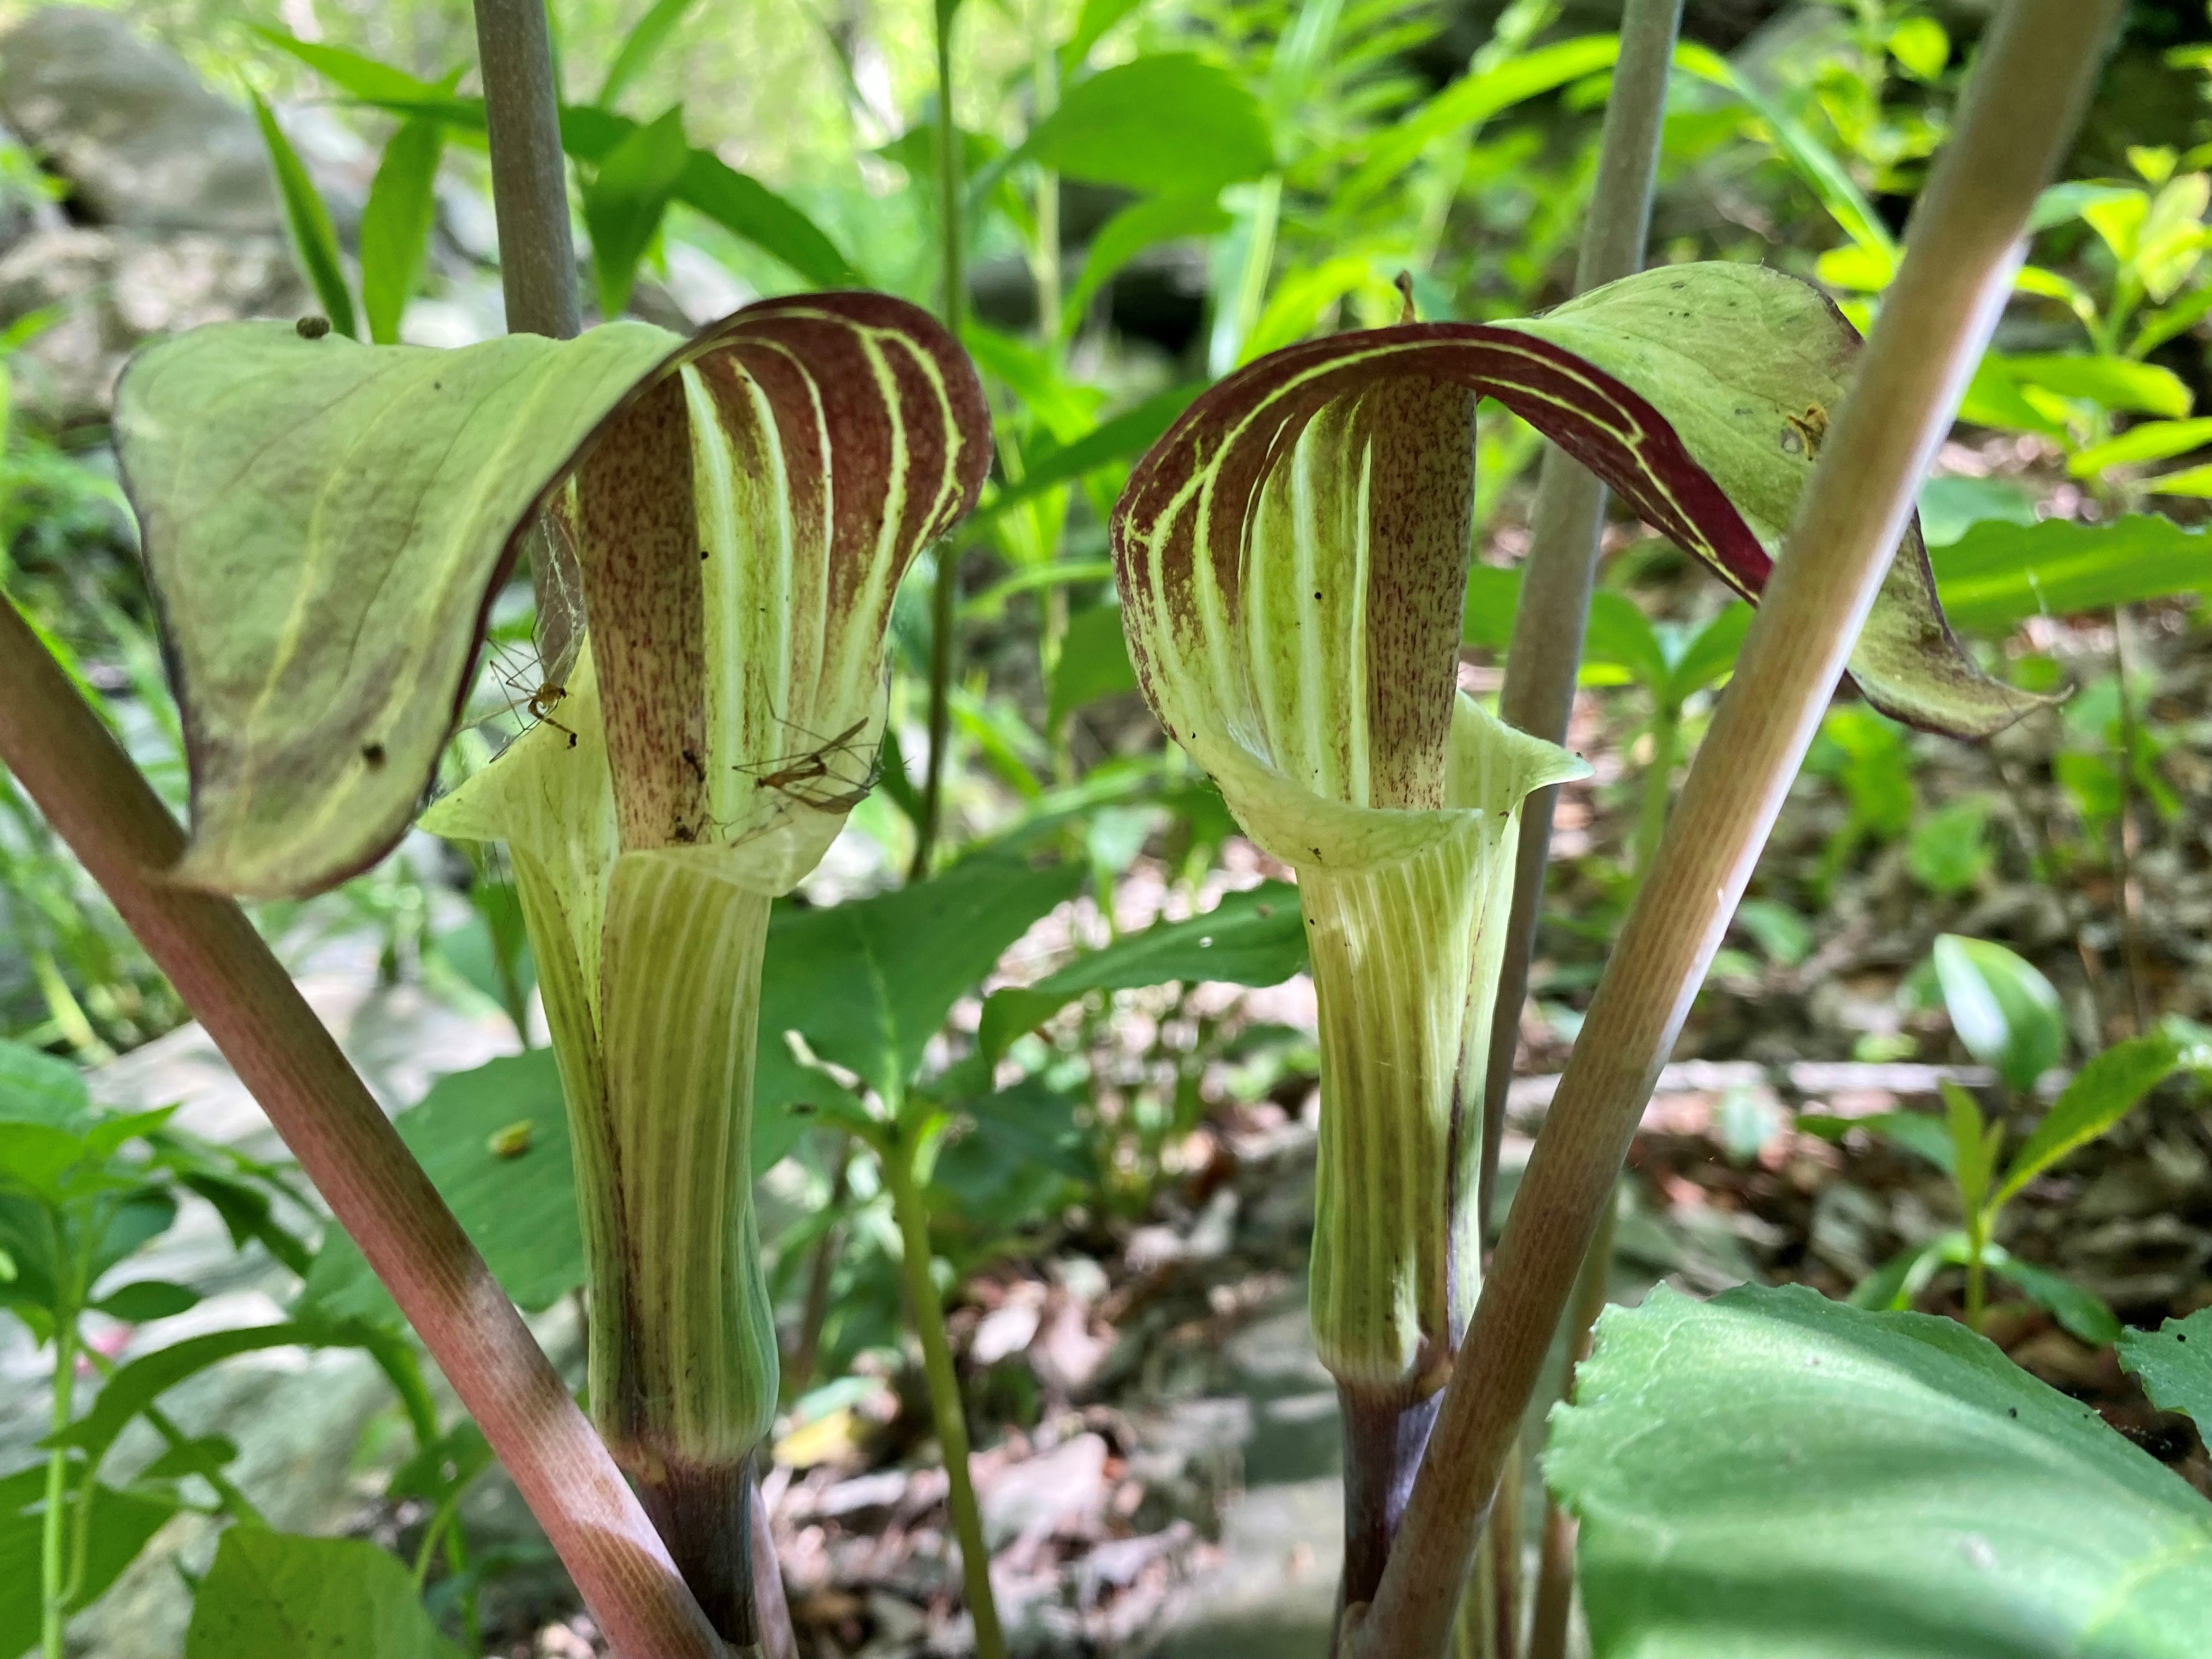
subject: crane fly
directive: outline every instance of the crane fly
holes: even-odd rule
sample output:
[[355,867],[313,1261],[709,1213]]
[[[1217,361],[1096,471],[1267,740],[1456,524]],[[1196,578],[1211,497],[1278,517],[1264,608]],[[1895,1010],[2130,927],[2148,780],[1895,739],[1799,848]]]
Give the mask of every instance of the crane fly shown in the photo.
[[865,714],[834,738],[822,739],[819,734],[778,716],[779,722],[805,738],[816,739],[818,746],[734,766],[733,769],[755,780],[760,787],[775,789],[797,802],[824,812],[848,811],[872,791],[881,775],[880,755],[869,757],[864,768],[855,741],[867,726]]

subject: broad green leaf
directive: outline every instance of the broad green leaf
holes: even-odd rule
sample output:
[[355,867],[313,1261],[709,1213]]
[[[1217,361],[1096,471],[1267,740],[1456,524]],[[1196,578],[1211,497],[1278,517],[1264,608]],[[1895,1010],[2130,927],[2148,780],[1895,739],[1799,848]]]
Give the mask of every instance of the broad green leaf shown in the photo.
[[1306,965],[1306,939],[1296,888],[1272,882],[1225,894],[1211,911],[1182,921],[1160,921],[1084,954],[1032,985],[995,992],[984,1002],[977,1045],[994,1062],[1013,1039],[1088,991],[1134,988],[1176,981],[1188,984],[1209,981],[1254,986],[1278,984]]
[[[577,1212],[569,1130],[560,1074],[551,1049],[538,1049],[440,1079],[419,1104],[398,1114],[394,1125],[509,1297],[526,1311],[539,1311],[584,1282],[584,1253]],[[301,1305],[319,1317],[364,1319],[396,1326],[398,1312],[354,1243],[336,1227],[328,1229],[301,1291]]]
[[2199,498],[2212,496],[2212,465],[2203,465],[2156,476],[2142,481],[2142,487],[2153,495]]
[[696,0],[656,0],[627,33],[608,70],[596,100],[599,106],[611,109],[630,82],[658,57]]
[[64,1176],[86,1157],[82,1136],[47,1123],[0,1121],[0,1192],[14,1187],[52,1205],[62,1202]]
[[1494,650],[1504,650],[1510,645],[1521,588],[1521,571],[1517,568],[1475,564],[1468,571],[1466,599],[1462,608],[1462,643]]
[[1947,1109],[1947,1124],[1952,1145],[1951,1172],[1964,1210],[1970,1217],[1982,1212],[1992,1178],[1994,1151],[1990,1126],[1985,1122],[1978,1102],[1961,1086],[1946,1079],[1938,1085]]
[[975,855],[922,883],[826,909],[780,909],[770,926],[762,1007],[762,1109],[772,1105],[771,1093],[792,1090],[784,1098],[804,1098],[805,1075],[794,1068],[771,1085],[770,1066],[787,1031],[797,1031],[816,1054],[852,1069],[888,1099],[898,1099],[957,997],[972,990],[1036,920],[1079,890],[1084,873],[1078,864],[1032,869],[1017,858]]
[[1992,1202],[2000,1205],[2073,1151],[2103,1134],[2184,1061],[2184,1045],[2165,1031],[2154,1031],[2122,1042],[2093,1058],[2075,1074],[2015,1155]]
[[1218,204],[1218,189],[1146,198],[1123,208],[1105,222],[1091,238],[1080,273],[1065,300],[1062,333],[1072,337],[1088,313],[1093,299],[1109,280],[1140,252],[1164,241],[1212,236],[1230,228],[1231,216]]
[[0,1041],[0,1121],[40,1123],[66,1130],[82,1130],[90,1113],[90,1097],[82,1075],[75,1066],[19,1042]]
[[1474,131],[1505,108],[1611,68],[1619,56],[1619,39],[1611,35],[1591,35],[1540,46],[1511,56],[1495,67],[1455,80],[1407,118],[1381,128],[1369,142],[1359,168],[1338,190],[1332,205],[1338,213],[1347,213],[1398,181],[1405,171],[1431,143],[1451,133]]
[[1994,1068],[2010,1089],[2025,1093],[2059,1060],[2065,1042],[2064,1012],[2057,992],[2039,971],[2009,950],[1992,942],[1947,934],[1939,936],[1934,948],[1934,965],[1954,1032],[1975,1059]]
[[[1650,404],[1631,424],[1664,428],[1686,454],[1662,460],[1662,446],[1640,437],[1626,456],[1553,404],[1509,405],[1556,440],[1568,429],[1632,478],[1608,477],[1648,522],[1705,560],[1742,595],[1755,603],[1820,448],[1829,422],[1847,392],[1860,340],[1830,302],[1810,286],[1760,267],[1721,264],[1662,267],[1583,295],[1532,321],[1503,325],[1565,349]],[[2041,701],[1990,680],[1949,635],[1917,524],[1909,526],[1850,660],[1853,677],[1875,706],[1911,724],[1962,735],[1986,735],[2017,720]],[[1698,499],[1715,484],[1725,501]]]
[[2132,265],[2152,305],[2164,304],[2189,276],[2200,261],[2207,239],[2203,220],[2208,205],[2212,205],[2212,179],[2202,173],[2191,173],[2166,180],[2154,197],[2138,238]]
[[418,1596],[413,1576],[397,1558],[366,1540],[307,1538],[246,1525],[223,1533],[213,1564],[198,1589],[185,1643],[184,1659],[460,1659],[460,1650],[441,1636]]
[[2118,1354],[2124,1368],[2139,1377],[2150,1400],[2161,1409],[2187,1413],[2202,1429],[2212,1425],[2212,1307],[2179,1319],[2167,1318],[2156,1333],[2129,1330],[2118,1338]]
[[[1969,1247],[1965,1233],[1954,1231],[1905,1248],[1852,1289],[1846,1299],[1850,1306],[1875,1310],[1902,1310],[1909,1309],[1946,1263],[1963,1260]],[[1948,1155],[1948,1136],[1943,1136]]]
[[1919,510],[1925,539],[1931,550],[1931,559],[1941,564],[1932,550],[1957,542],[1974,524],[1990,520],[2029,526],[2039,521],[2034,501],[2020,484],[2008,479],[1940,477],[1924,483],[1919,494]]
[[1384,286],[1374,260],[1365,254],[1345,254],[1291,269],[1279,278],[1238,352],[1237,362],[1244,363],[1305,338],[1346,297]]
[[135,356],[118,387],[118,442],[173,659],[192,766],[195,840],[177,878],[221,890],[269,896],[313,891],[374,860],[402,832],[435,764],[464,685],[489,587],[534,507],[635,385],[658,373],[683,343],[642,324],[614,324],[566,343],[522,333],[453,351],[306,338],[283,324],[215,325],[158,342]]
[[1078,480],[1108,465],[1131,459],[1153,444],[1193,401],[1203,387],[1188,384],[1157,394],[1135,407],[1098,425],[1074,441],[1031,456],[1020,483],[1003,487],[969,520],[981,523],[1053,488]]
[[1985,520],[1933,556],[1939,591],[1946,611],[1959,626],[1978,630],[2000,631],[2036,615],[2066,616],[2181,593],[2212,592],[2212,538],[2157,515],[2130,514],[2097,525],[2051,519],[2028,526]]
[[636,127],[606,156],[583,191],[583,216],[591,237],[597,291],[602,316],[615,319],[626,309],[639,263],[659,228],[667,205],[685,171],[691,151],[684,134],[682,106],[677,105],[651,124]]
[[734,170],[708,149],[692,149],[675,187],[675,198],[787,265],[806,283],[825,289],[865,287],[861,276],[825,234],[799,209],[751,177]]
[[2018,384],[2040,388],[2063,398],[2085,400],[2112,411],[2138,411],[2173,419],[2188,416],[2193,401],[2186,385],[2168,368],[2123,357],[2062,355],[1991,356],[1984,362]]
[[2083,216],[2084,210],[2094,205],[2122,198],[2141,199],[2141,192],[2130,187],[2083,181],[2069,181],[2047,187],[2039,197],[2028,221],[2027,231],[2033,234]]
[[1072,711],[1100,697],[1137,690],[1137,682],[1123,636],[1119,605],[1102,605],[1078,613],[1070,623],[1052,672],[1048,726],[1055,730]]
[[1264,111],[1253,94],[1231,73],[1191,53],[1148,55],[1103,71],[1070,88],[1055,110],[1031,129],[1024,142],[1003,161],[1004,168],[1030,161],[1070,177],[1146,191],[1194,191],[1260,174],[1273,166],[1273,151]]
[[445,137],[442,125],[418,118],[402,124],[387,142],[365,206],[361,229],[362,301],[372,341],[383,345],[397,342],[405,305],[417,287],[425,262],[436,211],[435,185]]
[[109,1290],[91,1304],[98,1311],[125,1322],[142,1322],[169,1317],[189,1310],[201,1300],[199,1292],[186,1286],[161,1280],[137,1280]]
[[1954,1322],[1911,1314],[1869,1314],[1826,1302],[1807,1288],[1742,1288],[1702,1304],[1662,1286],[1638,1310],[1608,1310],[1572,1404],[1555,1413],[1546,1477],[1581,1523],[1579,1567],[1596,1659],[2178,1659],[2197,1653],[2212,1607],[2212,1508],[2179,1477]]
[[226,1436],[216,1434],[191,1438],[167,1447],[140,1471],[137,1478],[142,1481],[178,1478],[190,1474],[217,1472],[237,1458],[240,1450],[235,1441]]
[[1808,957],[1818,937],[1810,921],[1784,902],[1752,897],[1739,903],[1732,923],[1753,939],[1768,958],[1781,967],[1794,967]]
[[1107,32],[1143,3],[1143,0],[1084,0],[1073,31],[1060,50],[1061,74],[1073,75],[1088,58],[1091,50]]
[[1626,670],[1639,684],[1655,695],[1663,695],[1670,677],[1665,653],[1652,623],[1626,595],[1609,590],[1601,590],[1592,594],[1584,645],[1585,660],[1612,663]]
[[1929,16],[1911,16],[1901,20],[1890,27],[1886,43],[1890,54],[1912,76],[1923,81],[1935,81],[1949,62],[1951,42],[1942,25]]
[[[0,1478],[0,1656],[15,1659],[36,1645],[41,1619],[41,1562],[46,1468],[44,1462]],[[72,1612],[86,1607],[102,1595],[179,1507],[176,1501],[152,1490],[125,1492],[96,1483],[89,1497],[83,1570],[68,1604]]]
[[254,93],[252,103],[271,164],[295,250],[332,327],[342,336],[355,337],[359,332],[329,210],[266,102]]
[[1075,1120],[1081,1101],[1030,1079],[1006,1091],[963,1100],[959,1110],[973,1122],[939,1153],[931,1177],[932,1188],[951,1202],[942,1206],[946,1219],[955,1225],[981,1223],[989,1231],[1009,1230],[1046,1217],[1068,1194],[1070,1182],[1084,1187],[1096,1182],[1099,1172],[1089,1138]]

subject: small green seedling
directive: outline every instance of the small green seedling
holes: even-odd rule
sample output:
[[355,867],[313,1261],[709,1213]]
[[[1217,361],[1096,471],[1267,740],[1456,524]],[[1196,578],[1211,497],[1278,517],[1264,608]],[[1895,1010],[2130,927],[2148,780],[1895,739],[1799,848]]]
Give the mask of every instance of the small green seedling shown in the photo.
[[[2030,1183],[2079,1147],[2101,1136],[2174,1070],[2204,1065],[2203,1051],[2175,1031],[2164,1027],[2116,1044],[2087,1061],[2066,1085],[2008,1164],[2002,1164],[2004,1122],[1987,1117],[1973,1096],[1953,1081],[1942,1084],[1945,1117],[1902,1111],[1856,1119],[1812,1115],[1799,1117],[1799,1127],[1835,1140],[1854,1127],[1876,1133],[1932,1164],[1952,1178],[1965,1225],[1906,1248],[1855,1288],[1850,1300],[1860,1307],[1895,1310],[1910,1307],[1945,1266],[1964,1267],[1966,1323],[1979,1332],[1985,1315],[1987,1274],[1994,1273],[2027,1296],[2079,1340],[2102,1346],[2119,1338],[2120,1322],[2101,1300],[2053,1272],[2016,1259],[1995,1238],[2004,1207]],[[1973,1057],[1993,1068],[2008,1095],[2023,1097],[2063,1053],[2066,1037],[2057,993],[2034,967],[1995,943],[1946,934],[1936,941],[1932,965],[1955,1032]]]

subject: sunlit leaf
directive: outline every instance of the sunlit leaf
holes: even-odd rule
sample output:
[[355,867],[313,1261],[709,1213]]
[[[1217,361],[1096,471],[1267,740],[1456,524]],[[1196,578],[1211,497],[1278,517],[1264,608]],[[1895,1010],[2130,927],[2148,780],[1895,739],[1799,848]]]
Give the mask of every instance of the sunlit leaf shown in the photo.
[[2090,1060],[2069,1082],[2014,1156],[1993,1201],[2000,1205],[2069,1153],[2106,1133],[2182,1062],[2184,1045],[2165,1031],[2154,1031],[2119,1042]]
[[2183,1319],[2166,1319],[2157,1332],[2128,1330],[2118,1340],[2118,1355],[2125,1369],[2139,1376],[2150,1400],[2161,1409],[2185,1413],[2203,1429],[2212,1425],[2212,1307],[2197,1310]]
[[659,229],[665,209],[684,173],[691,151],[684,134],[681,106],[673,106],[653,123],[635,128],[606,156],[584,190],[583,212],[592,239],[593,264],[601,313],[609,319],[619,316],[627,306],[639,261]]
[[1555,1413],[1546,1477],[1581,1522],[1578,1567],[1596,1659],[1827,1659],[1880,1653],[1887,1659],[2050,1659],[2094,1653],[2113,1659],[2188,1659],[2212,1614],[2212,1510],[2183,1479],[1954,1321],[1911,1314],[1868,1314],[1838,1305],[1802,1287],[1737,1289],[1702,1304],[1662,1286],[1638,1310],[1609,1310],[1570,1406]]
[[253,110],[271,162],[295,251],[331,325],[341,335],[350,337],[359,332],[329,210],[267,103],[256,94],[252,97]]
[[1273,163],[1273,151],[1264,112],[1255,96],[1231,72],[1191,53],[1163,53],[1141,57],[1079,82],[1005,161],[1007,167],[1030,161],[1074,179],[1150,191],[1193,191],[1265,173]]
[[397,342],[403,311],[419,283],[427,256],[436,211],[435,184],[445,132],[441,124],[419,118],[404,123],[387,142],[364,210],[361,230],[361,256],[363,308],[372,340],[383,345]]
[[1137,201],[1119,210],[1092,235],[1081,271],[1064,301],[1063,332],[1071,336],[1080,327],[1095,296],[1116,273],[1146,249],[1168,240],[1211,236],[1228,228],[1231,217],[1218,204],[1218,190],[1201,190],[1192,192],[1152,197]]
[[2059,1060],[2065,1043],[2064,1011],[2055,989],[2036,969],[2012,951],[1991,941],[1946,934],[1938,937],[1934,948],[1935,969],[1955,1034],[1978,1060],[1994,1068],[2011,1089],[2025,1092]]
[[240,1525],[222,1534],[213,1564],[198,1589],[185,1639],[184,1659],[460,1659],[461,1650],[441,1637],[420,1598],[413,1576],[398,1559],[366,1540],[310,1538]]
[[1053,670],[1047,725],[1055,728],[1076,708],[1100,697],[1136,690],[1137,682],[1124,640],[1119,605],[1097,605],[1078,613],[1071,621]]
[[596,102],[602,107],[611,108],[632,81],[651,65],[696,0],[656,0],[624,37],[602,83]]
[[2002,630],[2033,615],[2067,616],[2180,593],[2212,592],[2212,537],[2155,515],[2125,515],[2098,525],[2053,519],[2027,526],[1984,520],[1932,556],[1943,608],[1959,625],[1975,630]]

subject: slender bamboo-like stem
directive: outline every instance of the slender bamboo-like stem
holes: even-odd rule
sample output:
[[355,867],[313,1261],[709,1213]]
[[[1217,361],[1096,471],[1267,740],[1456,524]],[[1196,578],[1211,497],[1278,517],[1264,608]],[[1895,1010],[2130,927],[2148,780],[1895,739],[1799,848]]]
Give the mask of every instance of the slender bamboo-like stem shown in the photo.
[[0,603],[0,762],[4,762],[100,886],[223,1054],[414,1327],[502,1461],[610,1641],[628,1659],[721,1659],[721,1648],[633,1494],[514,1308],[386,1118],[236,903],[163,880],[185,848],[183,833],[12,605]]
[[969,1446],[963,1402],[939,1295],[932,1274],[927,1206],[916,1183],[910,1139],[903,1137],[884,1150],[883,1164],[902,1241],[902,1268],[923,1355],[925,1379],[948,1479],[948,1507],[962,1559],[963,1577],[974,1626],[977,1659],[1006,1659],[1006,1651],[989,1575],[990,1559],[984,1538],[969,1465]]
[[2014,0],[1993,25],[1956,129],[1914,216],[1906,256],[1797,513],[1729,690],[1688,780],[1657,860],[1621,933],[1526,1173],[1447,1391],[1425,1462],[1376,1599],[1357,1628],[1364,1659],[1425,1659],[1437,1653],[1518,1422],[1638,1121],[1908,522],[1917,489],[2009,293],[2028,211],[2071,137],[2118,8],[2116,0]]
[[[544,0],[475,0],[474,9],[486,118],[506,324],[508,331],[568,339],[581,331],[581,313],[550,42]],[[540,655],[551,678],[564,674],[579,641],[574,619],[582,586],[574,552],[562,538],[534,533],[528,539]]]
[[[955,672],[958,552],[949,538],[934,550],[928,739],[921,811],[908,879],[921,879],[927,876],[941,830],[942,798],[950,735],[950,696]],[[953,113],[952,36],[958,0],[936,0],[935,46],[938,116],[937,143],[943,319],[957,340],[963,325],[965,306],[963,186],[959,131]]]
[[[1547,446],[1540,466],[1532,532],[1499,704],[1499,718],[1523,731],[1564,745],[1580,662],[1608,491],[1593,475],[1554,447]],[[1625,0],[1620,50],[1601,135],[1598,167],[1575,280],[1577,293],[1632,275],[1644,264],[1668,77],[1684,0]],[[1525,802],[1512,909],[1492,1027],[1485,1103],[1502,1103],[1511,1075],[1543,888],[1557,786],[1536,792]],[[1477,1202],[1485,1238],[1490,1236],[1503,1112],[1486,1109]]]
[[581,331],[580,307],[549,31],[544,0],[476,0],[474,7],[490,156],[495,210],[507,330],[570,338]]
[[[1547,1504],[1527,1659],[1565,1659],[1575,1583],[1575,1551],[1577,1540],[1577,1522],[1554,1499]],[[1574,1333],[1569,1352],[1569,1382],[1564,1396],[1571,1398],[1573,1375],[1591,1351],[1594,1327],[1606,1304],[1613,1250],[1618,1195],[1607,1207],[1577,1277],[1571,1312]]]

